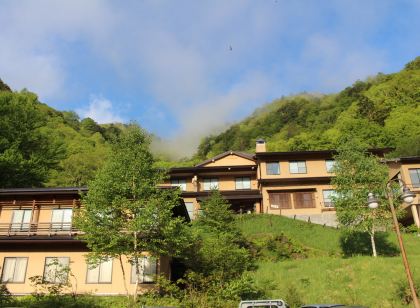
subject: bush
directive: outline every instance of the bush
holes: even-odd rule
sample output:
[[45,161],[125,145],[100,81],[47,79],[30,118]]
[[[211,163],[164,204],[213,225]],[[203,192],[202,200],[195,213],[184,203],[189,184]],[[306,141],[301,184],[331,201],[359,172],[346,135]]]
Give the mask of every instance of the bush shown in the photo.
[[[408,305],[412,304],[413,299],[412,297],[410,288],[406,279],[403,280],[398,282],[397,285],[396,294],[403,304]],[[415,281],[416,293],[418,297],[420,293],[420,278]]]

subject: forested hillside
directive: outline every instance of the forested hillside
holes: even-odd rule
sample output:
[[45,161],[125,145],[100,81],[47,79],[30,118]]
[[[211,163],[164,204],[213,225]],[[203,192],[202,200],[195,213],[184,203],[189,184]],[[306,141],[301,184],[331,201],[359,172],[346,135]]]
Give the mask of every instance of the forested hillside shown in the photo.
[[106,158],[109,148],[109,143],[112,138],[119,135],[124,128],[124,125],[98,125],[94,120],[87,118],[80,120],[76,113],[69,111],[60,112],[40,102],[35,94],[26,91],[12,92],[8,86],[0,80],[0,188],[11,187],[54,186],[77,186],[86,185]]
[[328,95],[317,95],[305,94],[292,96],[279,99],[255,111],[251,116],[240,122],[233,125],[223,133],[204,138],[199,147],[196,157],[202,159],[208,158],[227,150],[237,150],[253,152],[256,138],[264,138],[268,143],[268,151],[319,150],[335,148],[341,137],[348,136],[361,139],[370,147],[395,147],[396,151],[391,155],[420,155],[420,56],[413,61],[408,63],[402,71],[392,74],[381,74],[363,81],[358,81],[338,94]]

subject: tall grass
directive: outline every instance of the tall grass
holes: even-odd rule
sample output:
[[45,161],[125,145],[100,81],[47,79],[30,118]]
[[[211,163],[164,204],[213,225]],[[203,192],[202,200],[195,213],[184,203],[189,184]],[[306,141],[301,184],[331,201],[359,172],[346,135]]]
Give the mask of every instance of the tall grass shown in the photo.
[[[254,278],[259,286],[266,289],[271,298],[282,298],[287,300],[288,296],[300,296],[300,300],[305,303],[341,303],[349,305],[363,305],[369,307],[406,307],[397,296],[398,286],[407,280],[400,256],[374,258],[369,256],[363,256],[343,257],[343,251],[340,240],[341,230],[308,223],[274,215],[244,215],[238,218],[237,222],[246,237],[253,238],[269,234],[276,235],[283,234],[297,242],[303,246],[316,252],[306,259],[288,260],[273,262],[262,260],[258,261],[258,268],[250,273]],[[420,237],[414,234],[403,234],[404,241],[414,278],[419,284],[420,280]],[[395,233],[385,234],[388,241],[397,246]],[[293,289],[293,294],[289,291]]]

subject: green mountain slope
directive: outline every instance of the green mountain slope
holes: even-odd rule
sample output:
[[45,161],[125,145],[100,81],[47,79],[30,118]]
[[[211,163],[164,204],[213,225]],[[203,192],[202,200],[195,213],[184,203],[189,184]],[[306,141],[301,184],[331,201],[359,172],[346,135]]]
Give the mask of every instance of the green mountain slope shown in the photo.
[[[362,305],[368,307],[406,307],[410,306],[405,300],[409,291],[401,257],[398,251],[397,239],[394,233],[377,233],[377,240],[379,255],[376,259],[370,256],[371,250],[368,236],[359,237],[344,241],[342,230],[309,223],[275,215],[246,215],[237,218],[237,223],[247,240],[264,247],[273,253],[277,253],[282,258],[275,260],[257,255],[256,269],[248,274],[255,279],[257,285],[266,291],[268,298],[283,298],[291,305],[315,303],[340,303],[350,305]],[[413,233],[403,234],[404,243],[416,283],[420,284],[420,275],[418,271],[420,267],[420,237]],[[283,243],[285,237],[291,240],[285,244],[293,243],[293,249],[299,252],[304,251],[304,255],[285,252],[284,245],[273,245],[273,239],[280,239]]]
[[254,143],[257,138],[264,138],[268,143],[268,149],[272,151],[317,150],[335,148],[340,137],[347,135],[364,140],[369,147],[396,147],[395,155],[420,155],[420,56],[413,61],[407,64],[404,69],[397,73],[385,75],[381,74],[363,81],[358,81],[338,94],[326,95],[317,95],[305,94],[281,98],[257,110],[250,116],[244,120],[232,126],[221,134],[209,136],[203,139],[198,149],[196,156],[201,159],[208,158],[228,150],[254,151]]
[[0,81],[0,175],[0,188],[13,187],[52,186],[79,186],[86,185],[106,158],[110,147],[110,140],[121,133],[125,126],[121,124],[99,125],[93,120],[89,118],[80,120],[76,113],[69,111],[60,112],[40,102],[35,94],[26,91],[12,92],[6,84]]

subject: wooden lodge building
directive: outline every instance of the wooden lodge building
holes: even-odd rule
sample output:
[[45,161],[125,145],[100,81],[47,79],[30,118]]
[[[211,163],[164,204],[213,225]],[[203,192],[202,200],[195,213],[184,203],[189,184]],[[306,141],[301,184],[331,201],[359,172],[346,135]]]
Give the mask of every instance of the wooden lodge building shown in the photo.
[[[334,151],[267,152],[265,141],[257,140],[255,155],[233,151],[223,153],[192,167],[174,168],[170,170],[170,177],[163,186],[179,186],[182,191],[180,203],[175,214],[183,216],[188,220],[193,219],[200,213],[200,203],[208,197],[212,189],[218,189],[230,203],[236,213],[267,213],[286,216],[332,226],[336,225],[334,204],[331,198],[335,191],[330,182],[333,175]],[[30,188],[28,189],[0,189],[0,254],[1,280],[13,294],[29,294],[34,291],[29,278],[40,275],[47,281],[54,283],[62,279],[58,274],[58,267],[70,266],[71,274],[68,278],[72,286],[66,292],[89,293],[100,295],[126,294],[119,260],[109,260],[94,268],[88,267],[84,257],[88,251],[86,245],[76,237],[80,232],[73,227],[72,220],[74,209],[80,206],[80,193],[86,192],[87,188]],[[407,157],[387,161],[390,177],[396,177],[405,182],[411,190],[417,194],[414,203],[406,208],[411,221],[420,227],[420,157]],[[145,256],[142,263],[144,269],[140,274],[140,287],[143,291],[153,285],[156,273],[171,277],[171,261],[167,258],[152,259]],[[126,284],[130,292],[134,292],[136,276],[134,269],[127,259],[122,259],[126,278]],[[373,153],[383,158],[384,150],[374,150]]]
[[[228,151],[205,161],[193,167],[171,168],[170,177],[166,184],[180,187],[182,191],[182,196],[192,220],[199,214],[201,201],[209,196],[212,189],[218,189],[221,193],[231,204],[234,211],[238,213],[268,213],[286,216],[332,226],[337,225],[334,205],[331,196],[335,193],[330,181],[333,176],[334,156],[337,152],[333,150],[317,151],[279,152],[267,152],[265,140],[257,140],[256,145],[256,151],[254,155],[235,151]],[[420,157],[407,157],[398,159],[386,161],[390,171],[390,177],[397,177],[405,182],[413,192],[418,193],[413,205],[407,207],[409,219],[420,228],[420,214]],[[382,158],[390,149],[377,149],[370,152]]]
[[[29,294],[35,291],[30,281],[30,277],[41,276],[46,282],[57,283],[67,278],[71,285],[65,288],[64,292],[85,293],[91,293],[99,295],[112,295],[125,294],[124,280],[119,259],[111,259],[101,263],[95,268],[90,268],[86,262],[85,257],[88,251],[86,244],[76,237],[81,233],[72,224],[74,209],[80,206],[80,193],[87,192],[86,188],[31,188],[27,189],[0,189],[0,247],[1,283],[6,283],[9,290],[12,294],[19,295]],[[140,291],[150,288],[153,284],[157,274],[162,274],[169,278],[171,277],[171,259],[162,257],[156,260],[145,255],[141,261],[142,269],[140,273]],[[126,274],[126,284],[130,293],[134,293],[136,278],[135,268],[127,259],[123,257],[122,265]],[[188,214],[182,200],[180,200],[180,205],[175,208],[174,215],[183,216],[189,221]],[[65,273],[65,268],[70,268],[70,273]]]

